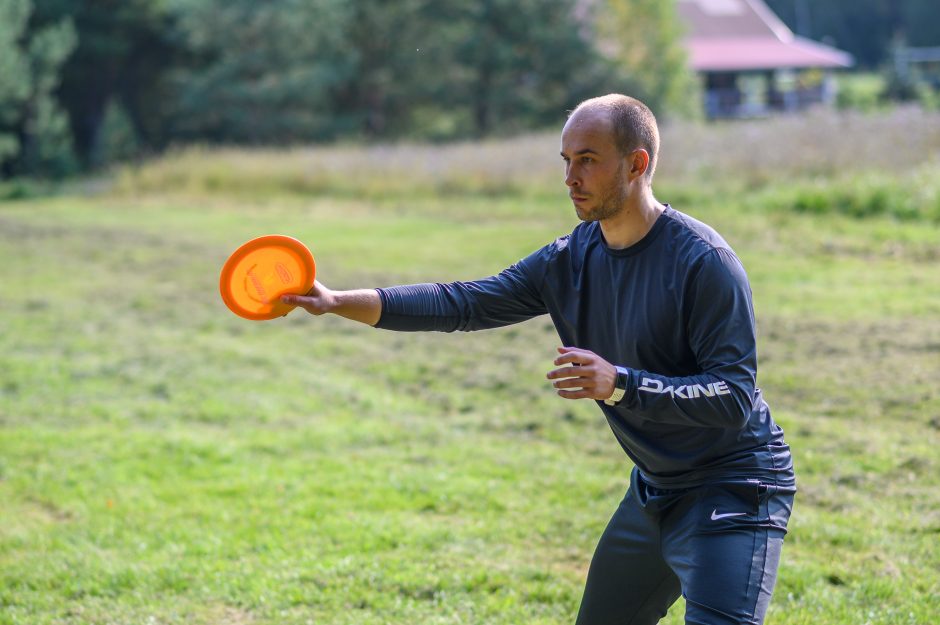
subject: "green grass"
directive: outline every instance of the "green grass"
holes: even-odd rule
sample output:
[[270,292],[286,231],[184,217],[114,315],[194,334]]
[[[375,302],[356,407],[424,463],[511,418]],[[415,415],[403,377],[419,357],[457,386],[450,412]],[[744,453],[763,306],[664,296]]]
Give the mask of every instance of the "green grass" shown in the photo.
[[[126,181],[110,191],[6,202],[0,210],[0,624],[149,623],[382,623],[573,623],[593,546],[626,488],[630,466],[594,405],[556,398],[545,379],[558,340],[547,320],[467,335],[397,334],[295,312],[279,321],[252,324],[227,312],[217,294],[218,271],[229,252],[249,237],[275,231],[298,236],[314,250],[321,280],[335,289],[472,278],[492,274],[575,225],[563,194],[456,184],[449,189],[373,181],[359,197],[348,180],[311,196],[307,187],[249,189],[224,183],[164,188],[151,170],[144,189]],[[785,198],[795,189],[860,195],[851,180],[742,189],[669,180],[659,197],[718,228],[745,259],[758,310],[761,386],[794,451],[800,487],[768,624],[931,625],[940,615],[940,276],[940,226],[929,216],[793,210]],[[682,623],[681,601],[664,622]]]

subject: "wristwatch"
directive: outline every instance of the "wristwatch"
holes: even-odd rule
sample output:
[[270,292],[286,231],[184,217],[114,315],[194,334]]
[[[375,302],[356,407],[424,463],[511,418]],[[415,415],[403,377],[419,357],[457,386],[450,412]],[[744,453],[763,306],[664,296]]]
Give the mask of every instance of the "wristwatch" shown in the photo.
[[623,398],[626,392],[628,383],[629,370],[623,367],[616,366],[617,373],[615,381],[615,387],[613,393],[609,398],[604,400],[605,405],[613,406],[620,402]]

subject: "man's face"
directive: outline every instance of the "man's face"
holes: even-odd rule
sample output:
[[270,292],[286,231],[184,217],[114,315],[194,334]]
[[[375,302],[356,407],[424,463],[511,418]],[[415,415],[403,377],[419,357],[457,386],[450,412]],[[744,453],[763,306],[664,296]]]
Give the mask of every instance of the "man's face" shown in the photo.
[[561,155],[565,162],[565,182],[579,218],[584,221],[599,221],[616,215],[623,209],[628,193],[625,177],[626,160],[613,142],[613,128],[606,112],[588,109],[577,112],[568,121],[563,129],[561,143]]

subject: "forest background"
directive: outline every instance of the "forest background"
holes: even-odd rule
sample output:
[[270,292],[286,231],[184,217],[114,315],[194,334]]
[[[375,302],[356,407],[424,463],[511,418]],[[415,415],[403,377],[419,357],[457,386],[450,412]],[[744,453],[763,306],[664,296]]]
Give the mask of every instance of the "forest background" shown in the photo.
[[[604,92],[628,92],[646,100],[660,117],[695,116],[700,109],[697,82],[687,69],[674,4],[649,0],[398,0],[269,0],[0,0],[0,175],[60,177],[163,151],[169,146],[184,144],[292,145],[328,141],[452,140],[518,133],[557,125],[559,114],[587,96]],[[899,45],[940,46],[940,4],[929,0],[769,0],[768,4],[798,34],[835,45],[855,55],[857,70],[881,76],[870,98],[881,102],[919,97],[936,105],[935,92],[897,83],[893,78],[892,50]]]
[[[938,46],[938,2],[906,0],[769,0],[794,31],[852,52],[857,68],[840,74],[837,106],[757,119],[708,122],[699,118],[698,84],[686,71],[674,6],[659,0],[395,0],[123,0],[0,0],[0,413],[0,625],[221,625],[554,624],[574,622],[593,548],[626,489],[631,466],[593,402],[562,401],[544,380],[559,339],[548,318],[474,334],[401,334],[295,311],[282,319],[257,324],[232,315],[219,298],[219,269],[232,250],[251,237],[274,232],[293,235],[311,247],[321,282],[338,289],[471,279],[492,275],[578,224],[566,192],[557,138],[567,110],[585,95],[624,90],[648,99],[662,121],[662,151],[655,182],[656,198],[715,227],[743,259],[754,295],[762,390],[793,451],[799,488],[767,625],[937,625],[940,609],[940,113],[935,86],[898,82],[891,57],[897,45]],[[662,622],[683,623],[681,598]]]

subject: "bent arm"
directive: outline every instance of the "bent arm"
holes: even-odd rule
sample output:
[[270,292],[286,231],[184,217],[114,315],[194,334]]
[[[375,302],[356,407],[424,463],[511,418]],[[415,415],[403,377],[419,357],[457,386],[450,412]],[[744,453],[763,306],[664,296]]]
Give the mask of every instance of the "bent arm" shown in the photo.
[[622,403],[624,408],[658,422],[701,427],[742,428],[751,416],[756,390],[757,355],[755,323],[749,283],[740,261],[727,250],[715,250],[706,258],[692,278],[687,297],[686,322],[690,345],[695,355],[699,371],[690,376],[674,377],[643,370],[630,370],[627,393]]
[[640,370],[629,370],[627,390],[621,405],[634,413],[643,415],[660,423],[701,427],[741,429],[747,421],[753,408],[753,387],[744,388],[728,382],[713,374],[706,374],[683,377],[668,377]]

